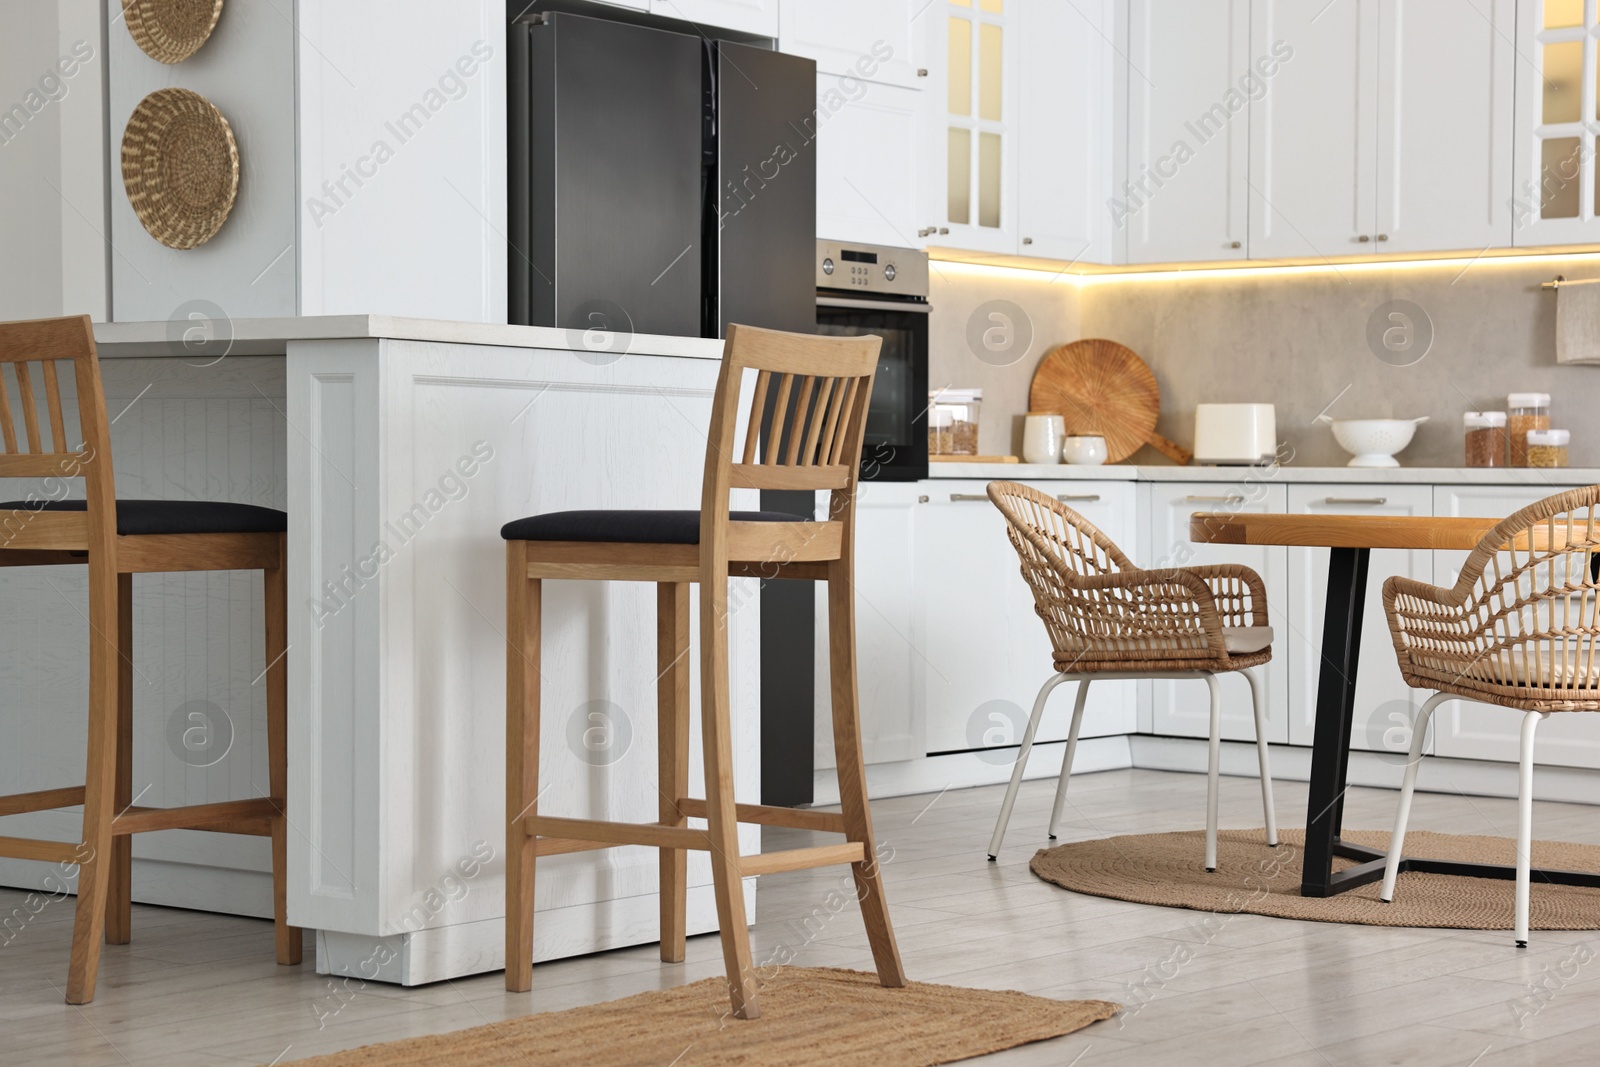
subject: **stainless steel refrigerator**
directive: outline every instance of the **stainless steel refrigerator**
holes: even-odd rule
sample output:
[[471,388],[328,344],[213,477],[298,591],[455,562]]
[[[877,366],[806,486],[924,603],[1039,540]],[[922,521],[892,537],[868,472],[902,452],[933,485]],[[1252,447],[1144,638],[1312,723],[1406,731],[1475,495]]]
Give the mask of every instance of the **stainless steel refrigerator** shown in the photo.
[[[604,332],[722,337],[729,322],[808,333],[815,331],[816,75],[815,62],[648,18],[641,24],[560,11],[536,11],[513,20],[509,30],[510,304],[512,323]],[[814,594],[811,582],[766,582],[762,590],[762,798],[765,803],[796,804],[812,800]],[[809,514],[815,509],[811,493],[762,493],[762,508]]]

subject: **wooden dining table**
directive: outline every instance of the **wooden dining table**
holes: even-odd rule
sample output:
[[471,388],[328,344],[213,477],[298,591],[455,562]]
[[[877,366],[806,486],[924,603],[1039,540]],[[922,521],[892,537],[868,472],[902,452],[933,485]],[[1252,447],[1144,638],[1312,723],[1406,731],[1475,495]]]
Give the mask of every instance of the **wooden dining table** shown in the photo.
[[[1374,549],[1472,550],[1500,520],[1493,518],[1404,516],[1196,513],[1191,517],[1190,538],[1196,543],[1330,548],[1328,579],[1316,704],[1301,895],[1325,898],[1383,878],[1386,853],[1340,840],[1370,552]],[[1514,880],[1515,867],[1406,856],[1400,870]],[[1535,868],[1533,879],[1558,884],[1600,887],[1600,874]],[[1335,856],[1357,860],[1354,865],[1334,871]]]

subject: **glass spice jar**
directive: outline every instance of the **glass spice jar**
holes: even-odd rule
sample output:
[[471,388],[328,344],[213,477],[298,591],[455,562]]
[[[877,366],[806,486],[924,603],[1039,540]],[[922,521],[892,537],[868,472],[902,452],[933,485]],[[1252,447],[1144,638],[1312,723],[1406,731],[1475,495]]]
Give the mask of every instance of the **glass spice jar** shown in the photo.
[[1464,417],[1466,466],[1470,468],[1484,468],[1505,467],[1508,461],[1508,418],[1506,412],[1465,412]]
[[1528,466],[1536,468],[1564,468],[1568,466],[1569,458],[1570,431],[1565,429],[1530,430],[1527,436],[1527,452]]
[[950,412],[932,408],[928,414],[928,451],[930,456],[948,455],[953,453],[952,425],[953,421]]
[[1530,465],[1527,454],[1527,434],[1531,431],[1541,431],[1550,429],[1550,415],[1551,395],[1543,393],[1513,393],[1508,396],[1508,432],[1511,467],[1526,467]]

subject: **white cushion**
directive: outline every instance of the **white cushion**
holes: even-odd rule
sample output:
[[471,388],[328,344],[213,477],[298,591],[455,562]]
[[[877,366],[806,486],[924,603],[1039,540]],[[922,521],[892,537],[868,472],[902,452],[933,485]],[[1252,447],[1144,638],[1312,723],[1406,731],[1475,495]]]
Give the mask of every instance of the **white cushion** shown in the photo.
[[1273,629],[1269,626],[1250,626],[1248,627],[1223,627],[1223,634],[1226,650],[1231,654],[1247,654],[1259,652],[1270,647],[1274,639]]
[[1521,686],[1572,689],[1592,689],[1600,687],[1600,650],[1595,653],[1592,664],[1588,648],[1584,647],[1580,650],[1570,650],[1563,656],[1559,652],[1539,651],[1530,656],[1522,649],[1513,649],[1508,657],[1503,653],[1490,657],[1483,662],[1483,671],[1473,670],[1473,674],[1483,673],[1502,684]]

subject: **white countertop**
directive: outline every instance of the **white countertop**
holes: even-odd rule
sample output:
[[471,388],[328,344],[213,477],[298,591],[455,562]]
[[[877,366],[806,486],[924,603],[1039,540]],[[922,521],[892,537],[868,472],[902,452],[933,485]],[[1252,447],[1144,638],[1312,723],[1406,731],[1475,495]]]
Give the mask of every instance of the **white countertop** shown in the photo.
[[[585,351],[581,332],[547,327],[520,326],[368,315],[256,318],[98,323],[94,327],[95,339],[102,357],[183,357],[235,355],[284,355],[290,342],[311,340],[388,339],[566,351]],[[627,338],[626,354],[713,359],[721,358],[721,340],[634,333]],[[185,330],[207,343],[184,344]]]
[[1097,466],[931,462],[930,479],[1012,480],[1027,481],[1041,480],[1179,482],[1238,484],[1308,483],[1546,485],[1561,486],[1600,484],[1600,469],[1584,468],[1555,469],[1402,467],[1392,468],[1311,467],[1280,466],[1268,467],[1145,465],[1120,464]]

